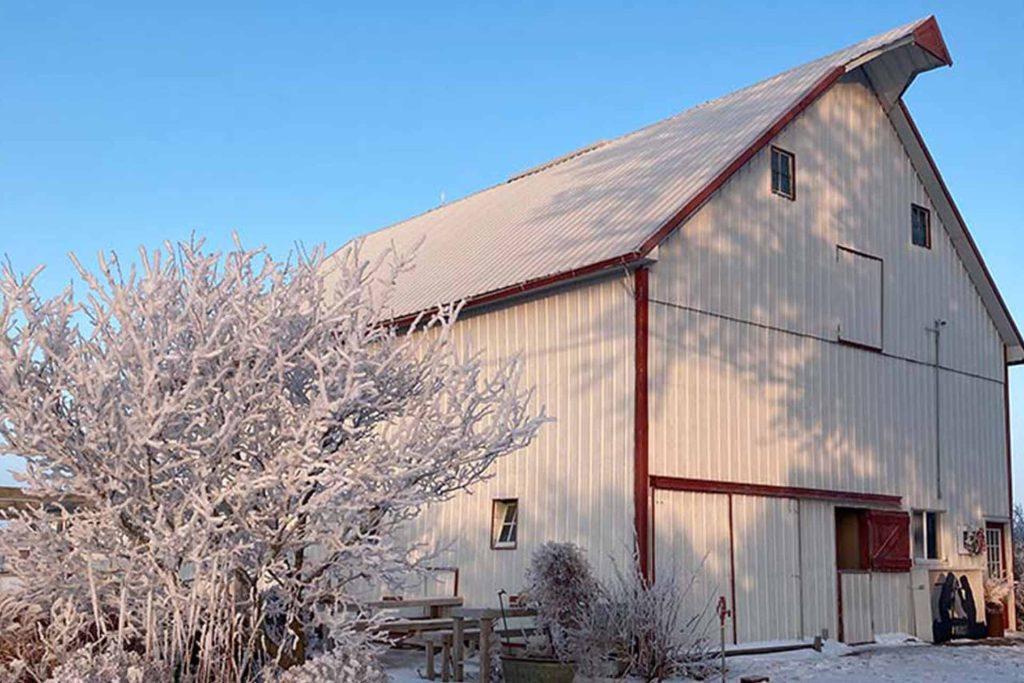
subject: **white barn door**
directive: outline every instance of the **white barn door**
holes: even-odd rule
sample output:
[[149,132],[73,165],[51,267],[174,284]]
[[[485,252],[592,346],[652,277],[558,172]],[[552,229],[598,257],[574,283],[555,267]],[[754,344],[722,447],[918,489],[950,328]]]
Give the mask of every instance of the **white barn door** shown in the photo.
[[754,496],[733,495],[733,524],[735,561],[737,641],[741,644],[768,640],[801,638],[801,615],[802,617],[799,533],[799,506],[795,499]]
[[[709,619],[713,620],[715,607],[719,597],[724,595],[731,609],[730,579],[731,573],[728,495],[680,491],[654,490],[654,513],[654,577],[656,582],[665,577],[674,576],[683,590],[692,576],[696,576],[693,588],[688,594],[685,608],[685,614],[698,614],[707,609]],[[727,624],[729,640],[732,634],[731,626]]]
[[867,643],[875,641],[872,614],[872,595],[871,574],[866,571],[857,571],[845,570],[839,572],[840,580],[840,617],[843,630],[842,641],[850,645]]
[[843,341],[877,349],[882,348],[883,288],[883,261],[879,258],[842,247],[837,247],[838,279],[834,288],[838,321],[838,338]]

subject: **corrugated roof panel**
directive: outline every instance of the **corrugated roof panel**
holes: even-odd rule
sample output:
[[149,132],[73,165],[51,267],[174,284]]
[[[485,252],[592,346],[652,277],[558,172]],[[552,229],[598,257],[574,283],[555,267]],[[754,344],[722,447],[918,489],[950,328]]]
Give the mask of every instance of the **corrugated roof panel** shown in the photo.
[[508,181],[363,237],[363,254],[371,258],[394,245],[401,252],[408,252],[422,239],[413,270],[401,278],[395,295],[394,314],[399,316],[573,270],[635,252],[681,207],[694,197],[829,73],[858,57],[912,35],[925,19],[890,31],[609,142],[572,153]]

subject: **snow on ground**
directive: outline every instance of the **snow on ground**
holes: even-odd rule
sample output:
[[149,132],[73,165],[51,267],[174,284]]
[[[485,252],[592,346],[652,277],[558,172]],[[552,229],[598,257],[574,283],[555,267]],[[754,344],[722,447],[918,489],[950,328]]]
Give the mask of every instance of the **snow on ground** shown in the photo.
[[[939,646],[929,645],[901,635],[880,636],[877,644],[853,647],[829,642],[822,652],[803,650],[778,654],[741,656],[728,659],[729,681],[739,681],[742,676],[768,676],[772,683],[791,681],[813,681],[817,683],[891,683],[909,681],[923,681],[939,683],[1000,683],[1024,680],[1024,635],[1009,638],[996,645],[961,642]],[[415,651],[394,651],[388,654],[387,662],[393,683],[415,683],[422,680],[416,671],[423,668],[423,653]],[[470,662],[467,680],[477,680],[477,668]]]

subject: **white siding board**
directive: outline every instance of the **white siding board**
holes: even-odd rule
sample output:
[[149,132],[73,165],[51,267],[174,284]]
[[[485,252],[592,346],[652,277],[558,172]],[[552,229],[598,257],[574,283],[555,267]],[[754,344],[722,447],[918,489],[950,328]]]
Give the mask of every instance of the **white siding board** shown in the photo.
[[873,572],[871,576],[872,616],[873,629],[876,634],[897,633],[914,634],[910,572],[896,573]]
[[801,589],[801,604],[803,612],[803,637],[808,639],[826,632],[829,638],[836,638],[838,634],[836,586],[837,588],[834,508],[831,503],[813,500],[800,500]]
[[[432,547],[447,548],[433,564],[460,567],[460,591],[469,604],[494,606],[498,589],[520,591],[530,554],[537,545],[548,540],[571,541],[585,548],[597,572],[606,578],[612,575],[612,557],[622,566],[632,549],[633,377],[633,301],[629,277],[616,278],[560,291],[542,297],[460,320],[455,327],[456,340],[467,353],[482,352],[488,364],[519,354],[523,361],[523,385],[535,387],[534,409],[543,405],[556,421],[543,427],[532,445],[497,462],[492,471],[493,476],[471,492],[430,507],[413,523],[409,534]],[[520,499],[519,546],[514,550],[490,550],[491,499],[507,497]]]
[[867,572],[842,572],[840,576],[840,587],[842,599],[843,642],[850,644],[859,644],[873,641],[875,632],[872,626],[872,575]]

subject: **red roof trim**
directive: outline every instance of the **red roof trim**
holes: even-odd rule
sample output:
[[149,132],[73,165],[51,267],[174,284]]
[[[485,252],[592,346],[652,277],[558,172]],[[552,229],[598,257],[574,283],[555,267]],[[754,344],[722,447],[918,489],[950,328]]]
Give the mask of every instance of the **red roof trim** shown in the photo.
[[987,281],[1012,328],[1017,339],[1018,345],[1024,347],[1024,339],[1013,318],[1010,314],[1008,307],[999,291],[974,239],[939,170],[937,165],[905,103],[901,98],[897,102],[923,152],[925,157],[941,188],[946,199],[959,223],[962,227],[968,244],[978,261]]
[[914,43],[948,66],[952,66],[953,62],[942,35],[935,16],[931,16],[915,28],[913,33]]
[[[519,295],[550,287],[560,283],[595,274],[618,267],[626,267],[636,264],[644,259],[644,255],[637,252],[630,253],[578,268],[539,278],[467,298],[464,303],[464,309],[481,306]],[[418,312],[390,320],[388,324],[403,326],[411,323],[423,312]]]
[[[742,152],[706,186],[669,219],[635,251],[582,267],[539,278],[467,298],[463,304],[466,310],[531,292],[616,267],[626,267],[638,264],[666,237],[697,211],[728,179],[771,141],[787,125],[815,101],[845,73],[845,66],[838,66],[826,74],[798,101]],[[944,63],[951,65],[952,61],[934,15],[915,26],[913,34],[915,43]],[[392,320],[392,324],[410,324],[422,311]],[[1003,309],[1007,310],[999,291],[995,290]],[[982,262],[987,277],[996,289],[987,268]],[[907,117],[919,139],[919,135],[908,113]],[[925,152],[934,169],[934,163],[925,147]],[[968,233],[968,239],[977,254],[977,249]],[[1017,325],[1010,319],[1015,331]],[[945,187],[940,175],[940,183]]]
[[841,66],[834,68],[819,80],[808,92],[738,156],[706,186],[644,242],[640,249],[640,253],[646,255],[666,237],[699,209],[710,197],[715,192],[723,186],[728,179],[764,147],[787,125],[816,100],[845,73],[845,68]]
[[853,502],[882,505],[901,506],[902,496],[824,489],[760,484],[663,476],[651,476],[651,486],[656,489],[776,497],[797,498]]

